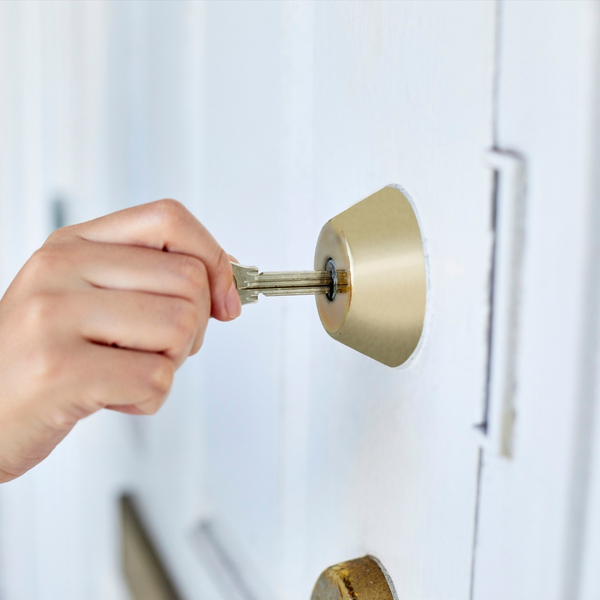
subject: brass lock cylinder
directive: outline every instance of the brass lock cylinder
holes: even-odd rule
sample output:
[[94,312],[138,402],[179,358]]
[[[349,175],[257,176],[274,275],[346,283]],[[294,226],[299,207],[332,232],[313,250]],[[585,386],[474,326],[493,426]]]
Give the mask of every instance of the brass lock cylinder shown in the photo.
[[422,334],[426,304],[426,269],[420,228],[411,203],[397,187],[389,186],[356,204],[327,222],[322,229],[317,242],[314,267],[316,271],[326,269],[328,264],[347,272],[349,279],[349,290],[345,293],[316,296],[316,302],[321,322],[329,335],[338,341],[390,367],[397,367],[406,361],[416,349]]

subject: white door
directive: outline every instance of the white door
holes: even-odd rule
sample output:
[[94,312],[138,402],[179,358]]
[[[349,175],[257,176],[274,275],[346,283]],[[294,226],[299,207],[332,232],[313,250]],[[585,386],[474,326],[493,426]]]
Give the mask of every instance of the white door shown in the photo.
[[[503,371],[503,394],[490,394],[490,434],[484,445],[474,572],[474,598],[493,599],[591,599],[600,597],[600,444],[598,372],[600,249],[598,122],[598,49],[600,13],[596,2],[566,3],[503,2],[499,14],[497,145],[502,151],[489,158],[498,168],[500,205],[517,208],[516,228],[520,267],[495,297],[494,313],[504,310],[495,303],[512,296],[511,321],[496,322],[491,365]],[[496,246],[503,257],[511,233],[504,229]],[[507,457],[503,444],[508,433],[510,450]],[[515,169],[521,181],[514,185]],[[512,424],[507,431],[506,415]]]
[[[312,298],[262,299],[232,325],[211,324],[202,354],[205,449],[204,498],[194,540],[207,571],[218,573],[215,597],[307,599],[320,572],[330,564],[371,553],[381,560],[391,575],[401,598],[465,598],[469,597],[480,454],[478,431],[485,409],[492,240],[493,174],[482,158],[493,142],[495,8],[493,3],[329,2],[325,3],[213,2],[204,6],[204,127],[200,217],[238,260],[268,270],[311,268],[318,231],[326,220],[389,183],[402,185],[414,202],[420,218],[428,265],[428,304],[424,336],[419,350],[404,367],[392,370],[331,340],[321,327]],[[165,490],[159,501],[145,503],[149,513],[158,502],[164,507],[178,490]],[[181,582],[190,576],[172,561]],[[187,586],[190,597],[207,597]]]
[[132,490],[156,545],[184,598],[206,600],[307,600],[320,571],[335,563],[372,553],[387,568],[400,598],[597,598],[600,593],[598,359],[597,58],[599,13],[596,3],[498,2],[272,2],[0,3],[0,221],[2,286],[51,229],[50,207],[58,196],[66,203],[68,221],[82,220],[129,205],[171,195],[185,203],[239,261],[267,270],[310,269],[319,229],[328,219],[386,185],[401,185],[414,202],[422,228],[428,271],[427,313],[421,345],[406,365],[392,370],[335,342],[322,330],[312,298],[262,298],[232,324],[211,323],[203,350],[180,370],[171,399],[157,417],[142,419],[104,413],[82,422],[50,458],[26,476],[0,489],[0,596],[2,600],[111,599],[128,597],[120,575],[117,497]]

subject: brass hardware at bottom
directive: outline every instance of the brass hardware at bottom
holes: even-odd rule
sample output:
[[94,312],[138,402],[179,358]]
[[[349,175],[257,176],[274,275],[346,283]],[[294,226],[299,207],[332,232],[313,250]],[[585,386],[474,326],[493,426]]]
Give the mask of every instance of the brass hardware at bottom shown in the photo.
[[392,590],[393,585],[374,558],[366,556],[361,558],[340,563],[326,569],[319,577],[312,593],[311,600],[395,600],[395,594]]

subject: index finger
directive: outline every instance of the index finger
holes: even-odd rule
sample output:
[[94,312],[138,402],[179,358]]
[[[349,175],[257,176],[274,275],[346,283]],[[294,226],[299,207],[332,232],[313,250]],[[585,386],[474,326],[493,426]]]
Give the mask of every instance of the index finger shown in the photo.
[[179,202],[169,199],[165,199],[119,211],[103,217],[70,228],[80,237],[89,241],[140,246],[194,256],[202,261],[206,266],[211,294],[211,314],[214,318],[224,321],[231,320],[239,315],[241,308],[235,286],[229,257],[204,226]]

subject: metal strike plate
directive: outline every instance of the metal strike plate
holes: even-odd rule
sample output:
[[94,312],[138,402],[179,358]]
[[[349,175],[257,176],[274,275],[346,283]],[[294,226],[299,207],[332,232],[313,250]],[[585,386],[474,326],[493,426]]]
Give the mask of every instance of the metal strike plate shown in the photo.
[[311,600],[395,600],[396,596],[391,581],[374,558],[369,556],[337,564],[325,570],[320,576],[313,590]]
[[329,335],[338,341],[390,367],[399,366],[409,358],[417,347],[422,334],[426,305],[426,273],[424,253],[419,225],[411,203],[397,187],[386,187],[351,207],[326,223],[317,241],[314,268],[321,271],[331,259],[338,270],[348,271],[350,292],[338,295],[332,300],[323,295],[315,299],[322,324]]

